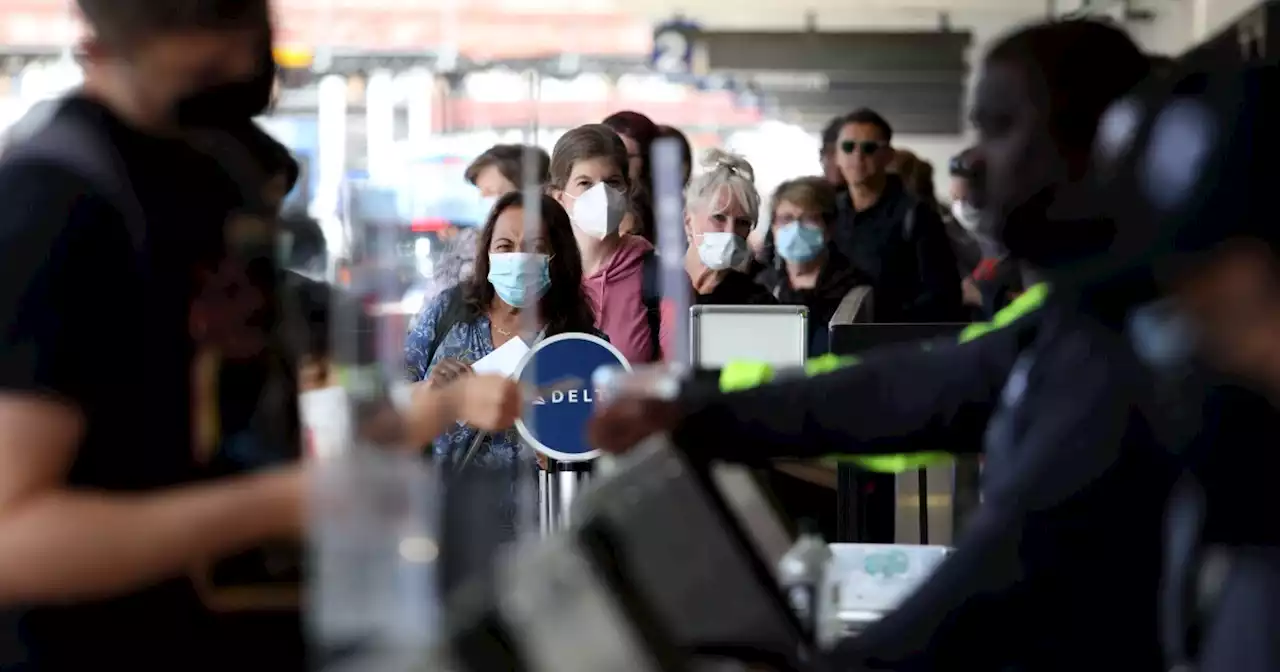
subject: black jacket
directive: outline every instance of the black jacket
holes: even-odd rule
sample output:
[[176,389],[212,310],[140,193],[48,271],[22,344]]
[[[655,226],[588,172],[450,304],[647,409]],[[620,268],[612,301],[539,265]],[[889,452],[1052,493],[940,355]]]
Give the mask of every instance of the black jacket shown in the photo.
[[849,259],[855,267],[871,277],[876,298],[876,322],[939,322],[962,321],[967,315],[962,305],[960,278],[951,240],[937,210],[906,193],[899,178],[890,175],[885,190],[872,208],[859,212],[854,210],[849,192],[842,193],[837,200],[837,218],[833,238],[837,249]]
[[797,290],[792,287],[784,265],[775,265],[766,269],[757,276],[757,281],[763,286],[783,305],[805,305],[809,312],[809,356],[816,356],[827,353],[829,349],[829,323],[844,297],[856,286],[870,284],[870,278],[853,267],[847,258],[834,249],[830,249],[828,258],[821,270],[815,287],[811,289]]
[[674,436],[678,444],[742,460],[846,454],[881,454],[936,449],[986,452],[985,502],[937,573],[903,605],[837,651],[841,669],[948,670],[1006,669],[1063,670],[1095,669],[1160,670],[1155,603],[1159,578],[1161,516],[1174,471],[1152,435],[1150,380],[1118,333],[1057,300],[1019,326],[998,331],[963,345],[897,349],[833,374],[731,394],[692,395],[687,401],[690,415]]
[[774,297],[762,286],[755,282],[753,278],[745,273],[737,272],[729,272],[711,292],[707,294],[693,293],[693,304],[698,305],[769,305],[778,303]]

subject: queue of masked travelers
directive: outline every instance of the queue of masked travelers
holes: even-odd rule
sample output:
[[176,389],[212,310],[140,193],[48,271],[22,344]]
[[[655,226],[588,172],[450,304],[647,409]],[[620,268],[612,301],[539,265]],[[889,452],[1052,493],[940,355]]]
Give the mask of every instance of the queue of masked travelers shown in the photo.
[[[596,316],[595,326],[634,364],[662,360],[672,350],[668,341],[674,316],[655,294],[655,228],[649,153],[657,139],[676,138],[683,153],[686,261],[692,303],[730,305],[773,303],[806,305],[810,313],[810,353],[827,352],[827,324],[842,300],[854,287],[867,286],[875,298],[877,322],[951,322],[969,319],[979,306],[966,307],[966,296],[983,261],[974,237],[946,212],[933,193],[931,167],[908,152],[892,148],[893,131],[887,120],[865,108],[835,120],[824,133],[822,156],[825,178],[799,178],[783,184],[766,204],[755,187],[753,167],[739,156],[714,149],[703,157],[697,176],[692,175],[693,150],[678,130],[659,126],[640,113],[626,111],[609,116],[603,124],[579,127],[563,135],[548,158],[540,149],[513,145],[497,146],[484,153],[467,171],[467,177],[488,199],[532,181],[554,198],[568,215],[583,267],[583,286]],[[436,267],[438,290],[464,282],[475,257],[474,232],[458,232],[446,253],[450,258]],[[762,207],[769,208],[768,227],[758,228]],[[525,175],[528,166],[538,166],[538,174]],[[535,152],[536,161],[526,161],[525,152]]]
[[[660,127],[639,113],[625,112],[566,132],[548,155],[534,147],[501,144],[485,152],[466,170],[467,179],[493,204],[481,229],[455,232],[436,276],[437,291],[414,321],[405,346],[408,378],[422,407],[449,391],[477,384],[471,366],[510,340],[521,337],[531,347],[538,339],[566,332],[591,333],[606,339],[634,364],[663,361],[673,348],[674,303],[658,296],[649,152],[657,139],[674,138],[681,144],[686,180],[684,191],[685,268],[690,302],[696,305],[805,305],[810,313],[809,350],[815,356],[829,350],[827,325],[844,298],[858,286],[872,290],[880,321],[958,321],[964,318],[959,265],[940,205],[922,179],[891,172],[910,173],[921,162],[893,149],[890,124],[871,110],[858,110],[838,120],[823,155],[842,180],[802,177],[781,184],[766,203],[756,188],[754,168],[741,156],[715,149],[704,153],[695,175],[692,150],[677,130]],[[412,434],[439,460],[505,470],[514,482],[533,463],[523,458],[513,428],[515,390],[494,382],[474,393],[460,392],[462,402],[444,404],[460,422],[437,435]],[[535,207],[542,224],[537,239],[525,240],[522,217],[526,207]],[[521,195],[531,184],[542,197],[532,206]],[[538,323],[530,330],[525,312],[537,308]],[[757,237],[762,210],[768,213],[768,227]],[[514,520],[514,487],[506,518]]]

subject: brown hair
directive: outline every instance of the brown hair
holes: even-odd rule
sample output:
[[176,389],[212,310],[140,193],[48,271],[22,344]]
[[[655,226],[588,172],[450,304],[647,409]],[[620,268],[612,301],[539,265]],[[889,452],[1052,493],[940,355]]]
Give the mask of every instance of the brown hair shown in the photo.
[[525,152],[534,152],[535,173],[532,177],[538,185],[545,185],[548,180],[550,159],[545,150],[535,146],[516,144],[497,144],[485,151],[468,166],[465,172],[465,177],[468,182],[475,186],[481,172],[490,167],[495,167],[504,178],[518,189],[522,188],[525,183]]
[[899,175],[905,179],[914,169],[915,165],[919,160],[917,156],[911,151],[904,149],[896,149],[892,158],[887,167],[888,173]]
[[652,143],[659,137],[659,127],[647,116],[634,111],[620,111],[605,118],[602,123],[612,129],[620,135],[627,135],[636,142],[641,160],[641,171],[638,177],[639,185],[632,185],[636,187],[642,186],[648,191],[652,192],[652,182],[650,160]]
[[770,223],[775,223],[777,210],[780,204],[785,201],[797,205],[806,210],[821,213],[824,225],[829,227],[833,224],[836,216],[837,193],[834,187],[822,177],[802,177],[782,183],[775,190],[771,200]]
[[117,45],[130,44],[140,39],[166,33],[175,33],[193,29],[233,29],[262,27],[269,24],[268,0],[77,0],[77,5],[93,32],[100,38]]
[[655,243],[655,217],[652,199],[649,194],[642,189],[637,188],[631,193],[629,201],[629,212],[636,220],[638,229],[635,234],[651,243]]
[[932,164],[907,150],[897,150],[888,171],[899,176],[907,193],[922,201],[937,207],[937,199],[934,183],[934,170]]
[[[540,315],[545,316],[547,335],[574,332],[592,333],[595,329],[595,313],[591,302],[583,288],[583,266],[568,214],[555,199],[543,193],[539,198],[540,215],[551,254],[549,269],[551,285],[539,304]],[[488,312],[496,292],[489,281],[489,250],[492,243],[496,221],[502,213],[511,208],[526,206],[522,191],[514,191],[501,196],[493,207],[477,241],[477,252],[471,277],[463,286],[463,295],[470,318]]]
[[568,131],[556,143],[551,154],[549,184],[553,189],[564,190],[572,174],[573,168],[580,161],[602,158],[607,158],[613,160],[627,186],[631,186],[627,175],[629,163],[628,153],[622,140],[611,128],[602,124],[588,124]]
[[683,184],[687,186],[692,174],[693,162],[693,154],[692,147],[687,137],[678,129],[674,127],[661,124],[658,128],[658,137],[662,139],[675,139],[681,146],[683,165],[685,172],[683,178]]

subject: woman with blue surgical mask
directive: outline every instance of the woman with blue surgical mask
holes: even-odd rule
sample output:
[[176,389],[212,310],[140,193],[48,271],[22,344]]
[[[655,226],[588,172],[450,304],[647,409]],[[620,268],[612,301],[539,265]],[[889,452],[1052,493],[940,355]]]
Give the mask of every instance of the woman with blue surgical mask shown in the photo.
[[[597,334],[591,304],[582,287],[582,264],[568,215],[552,196],[538,197],[540,221],[536,235],[525,235],[525,205],[521,192],[510,192],[497,200],[480,234],[474,274],[464,283],[438,296],[425,307],[405,343],[409,381],[424,384],[426,394],[464,384],[475,377],[471,365],[516,338],[531,346],[543,337],[572,332]],[[481,443],[468,462],[468,468],[510,470],[514,496],[506,509],[509,524],[515,517],[514,485],[521,470],[532,465],[522,457],[519,439],[512,425],[482,435]],[[432,442],[433,457],[456,464],[471,452],[472,442],[483,433],[474,426],[458,424]],[[480,395],[463,395],[455,403],[470,407],[461,416],[507,417],[501,413],[479,413],[488,404],[509,404],[509,400]],[[536,332],[528,333],[525,310],[536,310],[538,325]]]
[[595,124],[575,128],[560,138],[553,149],[550,170],[550,192],[569,214],[574,234],[583,262],[583,288],[595,307],[598,326],[631,364],[651,362],[661,359],[660,331],[661,313],[655,297],[644,297],[644,287],[657,285],[653,278],[647,286],[644,276],[655,274],[657,269],[653,244],[639,236],[621,234],[621,227],[630,209],[629,155],[623,140],[607,126]]
[[474,220],[455,220],[436,234],[441,249],[436,256],[430,281],[425,285],[424,298],[429,300],[470,277],[474,267],[477,247],[478,229],[501,196],[520,189],[530,180],[540,187],[547,183],[549,158],[545,150],[532,145],[498,144],[488,149],[475,159],[464,171],[464,178],[477,189],[479,198]]
[[835,219],[836,205],[836,190],[822,177],[805,177],[783,183],[774,193],[769,235],[773,241],[773,249],[780,262],[763,271],[756,279],[783,305],[805,305],[809,312],[809,354],[815,356],[828,352],[828,324],[845,296],[856,286],[869,284],[869,280],[829,243],[828,231]]

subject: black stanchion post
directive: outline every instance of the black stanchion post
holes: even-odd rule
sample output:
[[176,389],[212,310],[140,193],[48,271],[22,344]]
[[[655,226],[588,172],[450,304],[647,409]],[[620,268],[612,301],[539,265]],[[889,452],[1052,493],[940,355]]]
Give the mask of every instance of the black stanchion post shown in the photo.
[[927,468],[920,468],[918,472],[918,508],[919,542],[922,545],[929,545],[929,526],[928,503],[929,498],[928,485],[928,477]]

